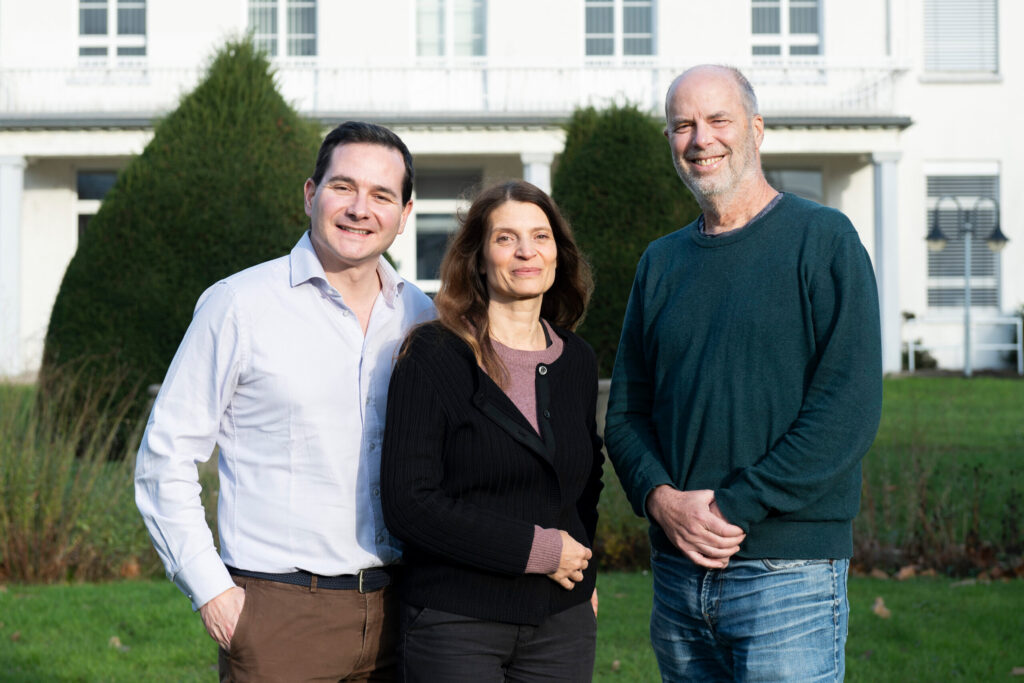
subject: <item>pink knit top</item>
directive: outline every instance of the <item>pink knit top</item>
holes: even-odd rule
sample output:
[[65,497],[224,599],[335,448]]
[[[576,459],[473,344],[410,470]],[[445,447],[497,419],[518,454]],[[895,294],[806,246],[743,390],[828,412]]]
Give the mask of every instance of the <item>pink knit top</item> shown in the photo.
[[[505,366],[508,374],[508,381],[504,391],[539,434],[539,425],[536,407],[536,388],[535,381],[537,364],[551,364],[561,355],[564,343],[560,337],[554,333],[547,321],[541,320],[550,343],[548,347],[539,351],[515,349],[508,347],[493,339],[492,343],[496,354]],[[525,573],[550,574],[557,570],[560,562],[562,542],[559,530],[535,526],[533,542]]]

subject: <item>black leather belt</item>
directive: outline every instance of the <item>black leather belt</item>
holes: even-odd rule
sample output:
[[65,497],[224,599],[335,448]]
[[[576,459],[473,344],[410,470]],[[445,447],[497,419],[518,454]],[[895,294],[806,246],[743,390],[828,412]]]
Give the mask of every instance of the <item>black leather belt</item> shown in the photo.
[[238,569],[228,566],[228,570],[231,575],[264,580],[305,587],[335,590],[357,590],[361,593],[367,593],[379,590],[391,583],[390,571],[386,568],[373,568],[361,570],[354,575],[323,576],[301,570],[289,573],[268,573]]

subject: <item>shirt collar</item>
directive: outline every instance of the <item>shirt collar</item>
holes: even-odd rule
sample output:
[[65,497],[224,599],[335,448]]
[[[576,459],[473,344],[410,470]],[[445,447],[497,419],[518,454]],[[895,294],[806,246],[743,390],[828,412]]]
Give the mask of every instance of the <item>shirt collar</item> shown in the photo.
[[394,308],[396,300],[404,288],[404,281],[385,258],[381,256],[378,261],[377,268],[377,272],[381,282],[383,296],[386,302],[390,307]]
[[[319,287],[330,287],[325,272],[312,244],[308,229],[292,250],[290,254],[290,283],[292,287],[308,282],[312,282]],[[378,260],[377,267],[377,272],[380,279],[383,297],[388,306],[393,308],[404,287],[404,281],[382,255]]]

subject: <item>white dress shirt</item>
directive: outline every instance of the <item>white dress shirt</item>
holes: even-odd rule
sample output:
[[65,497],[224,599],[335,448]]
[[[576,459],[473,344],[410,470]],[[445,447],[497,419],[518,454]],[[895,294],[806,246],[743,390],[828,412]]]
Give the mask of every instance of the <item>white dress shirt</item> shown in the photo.
[[[234,585],[225,566],[277,574],[300,569],[323,575],[353,574],[361,569],[394,563],[400,556],[399,544],[385,530],[380,501],[380,453],[389,381],[398,347],[411,326],[434,317],[433,302],[414,286],[402,280],[382,257],[376,267],[383,287],[373,307],[365,337],[358,319],[326,279],[307,232],[288,255],[247,269],[213,285],[199,298],[193,319],[170,366],[151,413],[136,462],[136,501],[169,577],[191,600],[195,609]],[[210,459],[215,445],[219,448],[220,487],[218,513],[221,552],[219,557],[201,505],[197,463]]]

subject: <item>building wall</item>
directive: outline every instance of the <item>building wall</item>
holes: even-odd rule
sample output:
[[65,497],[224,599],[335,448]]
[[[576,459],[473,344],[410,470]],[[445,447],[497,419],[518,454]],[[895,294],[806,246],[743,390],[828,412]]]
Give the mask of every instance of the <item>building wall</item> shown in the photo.
[[[24,228],[22,242],[22,297],[20,329],[23,341],[22,354],[27,367],[37,367],[40,360],[51,308],[65,270],[77,246],[77,225],[74,215],[76,201],[74,171],[70,162],[63,159],[46,159],[29,164],[26,168],[22,211]],[[30,264],[47,264],[45,268],[34,267]]]
[[[942,367],[955,368],[962,367],[963,308],[929,308],[927,301],[927,250],[924,238],[928,229],[925,206],[927,175],[939,168],[968,175],[978,170],[998,169],[1002,230],[1011,239],[1001,254],[1001,300],[998,310],[980,309],[975,312],[976,319],[1011,312],[1024,305],[1024,233],[1019,228],[1024,217],[1024,197],[1013,189],[1024,184],[1024,136],[1015,133],[1024,99],[1024,74],[1019,65],[1024,63],[1024,51],[1012,34],[1012,28],[1024,22],[1024,6],[1017,2],[999,2],[999,74],[993,77],[937,78],[923,70],[924,39],[921,0],[911,0],[905,3],[894,3],[903,32],[896,36],[915,66],[900,83],[898,106],[915,122],[901,134],[899,247],[900,257],[900,289],[902,308],[929,322],[906,329],[904,339],[915,337],[940,347],[933,351]],[[1009,342],[1012,336],[1011,326],[976,328],[976,342]],[[981,352],[974,358],[976,367],[1005,365],[1005,351]]]
[[[487,180],[522,176],[538,159],[553,168],[565,141],[558,110],[567,92],[597,106],[630,100],[659,114],[667,82],[682,69],[705,61],[737,65],[753,75],[769,125],[762,150],[766,168],[811,168],[821,172],[823,200],[849,215],[873,259],[886,247],[876,239],[875,161],[896,154],[895,225],[880,228],[895,232],[899,310],[911,312],[928,324],[903,331],[934,345],[944,367],[959,367],[960,309],[930,309],[927,304],[926,175],[938,168],[997,168],[999,173],[1002,226],[1011,241],[1002,255],[1000,312],[1024,305],[1024,195],[1013,190],[1024,183],[1024,136],[1015,134],[1017,113],[1024,107],[1024,53],[1009,28],[1024,25],[1024,4],[1013,0],[999,1],[1000,67],[996,77],[939,81],[923,71],[923,0],[866,0],[857,3],[823,2],[822,67],[803,70],[796,86],[782,87],[792,72],[765,68],[771,61],[752,57],[750,0],[693,1],[655,0],[654,57],[585,58],[583,0],[488,1],[485,57],[426,59],[416,57],[416,0],[377,0],[373,2],[317,2],[317,57],[310,59],[283,58],[277,61],[282,88],[304,113],[328,121],[359,114],[392,126],[405,139],[422,170],[478,166]],[[117,71],[80,77],[77,0],[0,1],[0,154],[25,159],[20,244],[23,271],[18,318],[25,368],[36,367],[52,301],[77,240],[76,170],[119,166],[141,150],[152,134],[150,127],[74,125],[74,120],[130,114],[144,118],[174,105],[174,96],[190,87],[218,45],[245,32],[247,1],[148,0],[145,69],[131,73],[138,86]],[[823,82],[878,78],[878,97],[849,105],[810,97]],[[795,115],[907,118],[911,125],[811,125],[782,121]],[[407,276],[414,274],[416,216],[391,251]],[[384,107],[366,109],[366,87],[340,77],[372,68]],[[458,108],[473,99],[464,84],[489,84],[488,111]],[[17,83],[30,82],[39,95],[14,107],[8,97]],[[33,119],[42,116],[66,121],[49,127],[4,123],[5,117]],[[341,78],[316,97],[308,96],[316,78]],[[1005,338],[1010,329],[979,330],[979,340]],[[429,76],[449,91],[418,80],[428,64],[440,65]],[[978,356],[977,364],[1000,363],[1001,353]],[[422,103],[437,105],[439,91],[449,110],[423,109]],[[451,74],[469,74],[466,82],[451,81]]]

